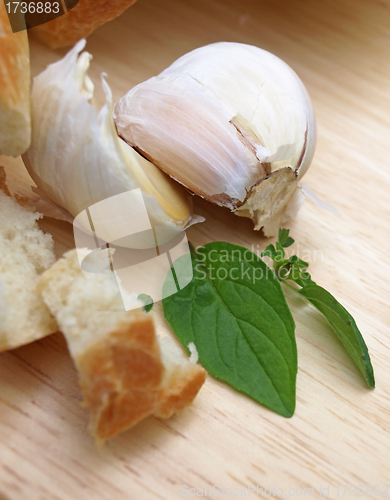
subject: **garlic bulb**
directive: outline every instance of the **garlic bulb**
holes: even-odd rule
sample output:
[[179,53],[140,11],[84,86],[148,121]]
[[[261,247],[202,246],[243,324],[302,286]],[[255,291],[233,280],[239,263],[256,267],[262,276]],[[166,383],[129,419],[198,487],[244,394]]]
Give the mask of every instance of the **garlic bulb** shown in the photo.
[[152,226],[165,226],[171,229],[173,234],[181,231],[193,221],[188,194],[184,189],[118,137],[113,121],[111,92],[103,76],[102,81],[107,103],[99,111],[91,104],[94,88],[87,72],[92,56],[86,52],[79,55],[85,45],[85,40],[81,40],[63,59],[51,65],[34,79],[32,91],[32,145],[23,158],[31,176],[41,190],[54,202],[68,211],[74,217],[96,203],[119,194],[140,188]]
[[312,106],[305,87],[294,71],[276,56],[259,48],[242,44],[222,42],[199,48],[183,56],[159,75],[131,89],[114,107],[114,118],[119,135],[162,170],[195,193],[216,204],[230,208],[237,215],[252,218],[256,229],[262,228],[267,236],[274,235],[298,186],[298,182],[309,166],[314,152],[316,137],[315,119]]

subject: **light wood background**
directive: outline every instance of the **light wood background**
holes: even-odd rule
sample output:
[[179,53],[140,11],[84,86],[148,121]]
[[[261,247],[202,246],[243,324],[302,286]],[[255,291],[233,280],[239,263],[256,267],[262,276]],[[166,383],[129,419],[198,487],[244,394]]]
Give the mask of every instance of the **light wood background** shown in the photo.
[[[369,346],[378,388],[370,390],[321,316],[299,297],[289,297],[296,323],[299,363],[296,413],[290,420],[279,416],[210,377],[191,407],[167,421],[150,418],[98,449],[86,431],[88,411],[79,407],[81,398],[76,375],[60,332],[36,343],[0,355],[0,498],[42,500],[125,499],[166,500],[183,498],[181,486],[204,489],[219,485],[229,489],[252,484],[285,496],[320,497],[320,490],[329,486],[329,498],[340,498],[345,490],[336,485],[379,486],[383,496],[390,495],[390,330],[389,323],[390,235],[390,1],[339,0],[140,0],[118,19],[100,28],[88,40],[87,49],[94,57],[90,74],[96,85],[97,103],[104,102],[98,75],[106,70],[115,101],[137,83],[157,74],[182,54],[199,46],[223,40],[254,44],[275,53],[291,65],[309,88],[318,121],[318,145],[313,163],[305,179],[321,198],[338,208],[342,216],[336,216],[307,201],[294,221],[289,224],[299,255],[309,261],[313,279],[334,294],[352,312]],[[195,211],[208,220],[188,230],[188,238],[196,245],[218,240],[229,240],[260,252],[269,241],[252,230],[251,221],[235,217],[227,211],[195,198]],[[32,70],[35,75],[67,51],[53,51],[32,39],[31,44]],[[70,225],[46,220],[41,225],[55,236],[58,254],[73,245]],[[26,192],[27,181],[18,160],[1,159],[14,189]],[[350,486],[343,497],[354,496]],[[160,319],[160,329],[167,328]]]

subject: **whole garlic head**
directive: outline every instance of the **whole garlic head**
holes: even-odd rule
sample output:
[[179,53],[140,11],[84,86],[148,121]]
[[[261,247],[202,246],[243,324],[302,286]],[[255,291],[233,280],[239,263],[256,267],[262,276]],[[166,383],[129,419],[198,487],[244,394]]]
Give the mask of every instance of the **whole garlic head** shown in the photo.
[[96,203],[116,195],[140,188],[152,227],[165,225],[173,235],[181,231],[194,221],[188,194],[185,189],[134,150],[117,135],[112,114],[112,93],[103,76],[102,81],[106,102],[99,112],[93,104],[94,86],[87,73],[92,56],[86,52],[81,53],[86,42],[82,39],[64,58],[51,65],[34,79],[31,98],[32,112],[32,144],[23,159],[31,176],[41,190],[55,203],[66,210],[74,217]]
[[262,228],[266,236],[274,235],[298,186],[298,181],[308,169],[314,153],[316,138],[315,117],[308,93],[300,79],[290,67],[276,56],[257,47],[235,43],[221,42],[196,49],[180,58],[160,74],[133,88],[114,107],[115,123],[120,136],[162,170],[195,193],[219,205],[228,207],[237,215],[252,218],[256,229]]

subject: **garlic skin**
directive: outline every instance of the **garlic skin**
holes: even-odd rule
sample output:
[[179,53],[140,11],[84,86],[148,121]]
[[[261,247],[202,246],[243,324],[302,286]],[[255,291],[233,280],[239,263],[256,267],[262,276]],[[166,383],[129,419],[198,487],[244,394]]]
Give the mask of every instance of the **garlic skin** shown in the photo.
[[226,206],[236,214],[253,219],[256,229],[262,228],[265,236],[273,236],[288,211],[288,205],[298,186],[298,181],[308,169],[314,153],[316,138],[315,117],[309,96],[302,82],[293,70],[275,55],[256,47],[237,43],[221,42],[196,49],[180,58],[160,74],[133,88],[114,107],[115,123],[120,136],[162,170],[195,193],[221,206]]
[[81,40],[64,58],[51,65],[34,79],[31,98],[32,110],[32,145],[22,158],[30,174],[37,185],[54,203],[64,208],[74,217],[96,203],[121,193],[140,188],[152,226],[167,226],[174,235],[188,226],[193,221],[189,197],[185,190],[119,138],[115,128],[112,113],[112,95],[103,75],[101,80],[107,101],[99,111],[92,104],[94,86],[87,73],[92,56],[86,52],[79,55],[85,46],[85,40]]

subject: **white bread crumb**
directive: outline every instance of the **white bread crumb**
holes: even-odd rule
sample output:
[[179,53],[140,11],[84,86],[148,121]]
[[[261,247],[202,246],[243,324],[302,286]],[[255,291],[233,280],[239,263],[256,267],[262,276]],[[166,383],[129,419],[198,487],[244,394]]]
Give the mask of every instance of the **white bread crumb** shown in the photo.
[[192,342],[190,342],[187,346],[191,354],[189,360],[192,363],[197,363],[199,358],[198,352],[196,347],[194,343]]

